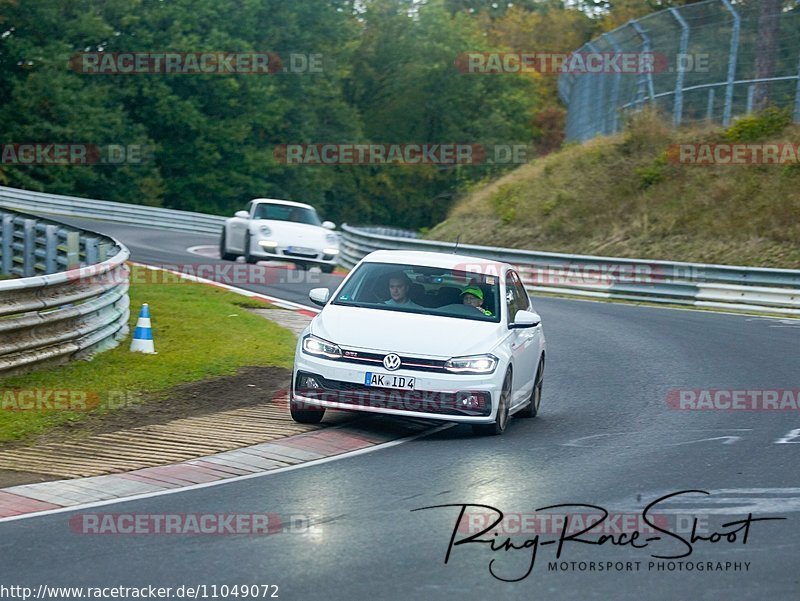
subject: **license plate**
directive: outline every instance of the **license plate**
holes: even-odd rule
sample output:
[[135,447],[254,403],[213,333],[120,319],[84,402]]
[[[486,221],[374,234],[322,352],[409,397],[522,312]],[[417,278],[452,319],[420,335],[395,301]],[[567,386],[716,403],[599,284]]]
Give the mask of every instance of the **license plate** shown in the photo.
[[415,390],[415,378],[411,378],[404,376],[371,372],[365,373],[365,385],[375,387],[400,389],[405,390]]
[[300,254],[315,255],[318,253],[315,249],[304,247],[289,246],[287,249],[290,252]]

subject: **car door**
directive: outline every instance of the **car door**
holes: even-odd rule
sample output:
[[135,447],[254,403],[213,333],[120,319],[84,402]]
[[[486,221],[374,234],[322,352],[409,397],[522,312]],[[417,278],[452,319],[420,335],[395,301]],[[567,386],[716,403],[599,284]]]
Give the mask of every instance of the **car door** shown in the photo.
[[[515,395],[514,404],[527,400],[532,392],[540,347],[539,338],[541,331],[541,326],[529,328],[515,329],[511,341],[515,367],[514,376],[514,383]],[[520,278],[516,272],[509,270],[506,276],[506,298],[508,313],[508,324],[512,323],[516,312],[520,310],[531,310],[530,300]]]

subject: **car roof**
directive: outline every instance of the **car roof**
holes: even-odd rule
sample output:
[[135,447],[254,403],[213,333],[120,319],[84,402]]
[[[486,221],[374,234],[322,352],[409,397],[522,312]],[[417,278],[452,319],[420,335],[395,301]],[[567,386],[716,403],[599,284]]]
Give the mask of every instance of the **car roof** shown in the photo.
[[388,250],[379,250],[371,253],[364,257],[363,262],[404,264],[451,269],[478,266],[492,266],[499,271],[514,268],[509,264],[479,257],[447,253],[422,251]]
[[279,204],[289,206],[300,207],[305,208],[314,209],[314,207],[308,204],[285,200],[277,199],[258,198],[251,201],[252,204]]

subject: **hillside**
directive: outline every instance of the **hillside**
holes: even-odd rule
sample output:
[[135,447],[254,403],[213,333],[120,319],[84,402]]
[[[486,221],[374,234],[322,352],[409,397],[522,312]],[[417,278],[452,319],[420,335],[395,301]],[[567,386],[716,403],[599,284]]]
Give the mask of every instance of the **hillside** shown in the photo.
[[498,180],[476,188],[456,204],[445,221],[428,231],[426,238],[452,241],[460,233],[462,242],[533,250],[758,266],[800,268],[800,164],[715,165],[679,164],[669,147],[676,144],[721,143],[800,143],[800,126],[790,124],[788,114],[772,111],[739,120],[728,129],[710,128],[672,130],[654,113],[641,113],[622,135],[596,139],[582,145],[572,145],[522,166]]

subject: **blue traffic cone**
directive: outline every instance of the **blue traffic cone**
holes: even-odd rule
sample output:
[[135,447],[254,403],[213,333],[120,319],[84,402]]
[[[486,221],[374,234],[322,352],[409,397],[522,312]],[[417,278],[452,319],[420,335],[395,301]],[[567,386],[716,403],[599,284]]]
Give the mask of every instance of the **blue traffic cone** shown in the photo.
[[150,317],[149,305],[146,302],[141,308],[136,327],[130,347],[130,351],[135,352],[140,352],[150,354],[155,354]]

